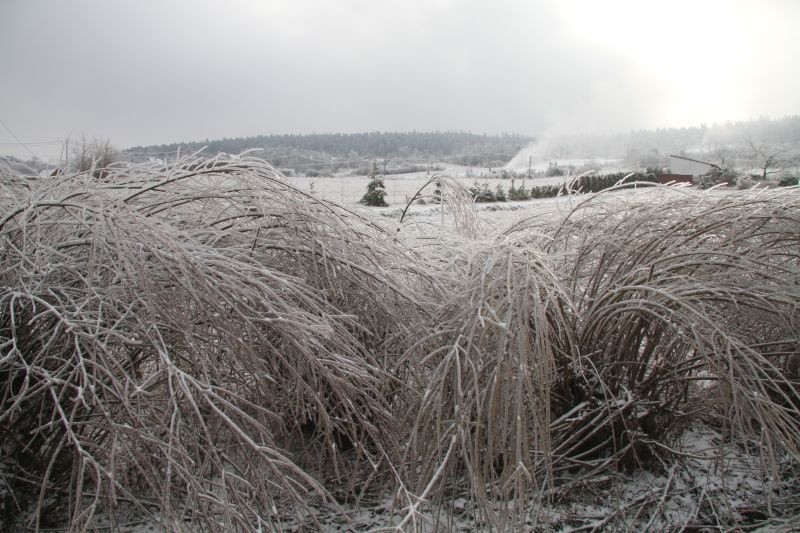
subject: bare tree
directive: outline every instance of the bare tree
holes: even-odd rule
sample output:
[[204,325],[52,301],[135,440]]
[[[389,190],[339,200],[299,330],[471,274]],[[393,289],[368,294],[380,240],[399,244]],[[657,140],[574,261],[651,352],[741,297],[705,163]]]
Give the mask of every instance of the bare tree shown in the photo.
[[749,137],[745,137],[745,142],[749,151],[749,157],[752,167],[758,169],[760,173],[760,177],[763,181],[770,175],[778,173],[793,165],[793,160],[792,155],[786,146],[781,144],[766,142],[758,142]]
[[108,173],[103,169],[120,160],[120,153],[118,149],[112,145],[109,139],[95,139],[91,142],[87,140],[85,134],[82,134],[80,139],[75,145],[72,151],[72,160],[70,166],[72,170],[79,173],[92,171],[93,175],[100,178],[104,177]]

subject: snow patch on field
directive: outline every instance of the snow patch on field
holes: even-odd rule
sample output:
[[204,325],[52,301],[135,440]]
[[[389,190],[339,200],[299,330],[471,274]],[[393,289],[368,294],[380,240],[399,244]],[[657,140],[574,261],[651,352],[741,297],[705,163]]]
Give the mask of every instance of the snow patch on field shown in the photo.
[[[355,205],[366,191],[369,178],[365,176],[340,176],[331,178],[321,177],[286,177],[288,182],[306,192],[310,192],[325,199],[345,205]],[[424,172],[406,174],[388,175],[384,180],[386,191],[386,201],[392,206],[404,206],[430,179],[432,174]],[[449,167],[441,174],[447,174],[467,188],[476,183],[480,185],[486,184],[493,192],[499,184],[507,192],[512,183],[512,179],[505,179],[493,174],[476,172],[471,177],[463,167]],[[553,177],[541,177],[524,180],[526,189],[537,186],[560,185],[566,180],[562,175]],[[423,198],[431,198],[435,187],[431,184],[423,193]],[[518,188],[522,183],[521,179],[513,181]]]
[[[588,478],[539,507],[538,514],[529,513],[522,518],[522,529],[567,532],[598,530],[625,531],[666,531],[712,527],[717,522],[738,524],[762,531],[791,531],[800,526],[800,522],[775,518],[767,524],[768,508],[779,515],[798,506],[798,474],[782,461],[783,477],[771,472],[759,460],[757,447],[726,443],[720,431],[704,425],[696,425],[687,429],[661,464],[630,474],[619,473],[598,478]],[[285,519],[278,518],[272,525],[253,524],[253,530],[348,532],[371,531],[394,528],[405,518],[404,509],[387,497],[358,505],[345,503],[338,505],[317,500],[307,502],[313,514],[301,521],[287,514]],[[467,532],[485,528],[486,524],[474,511],[473,501],[464,497],[456,497],[436,508],[424,506],[407,524],[406,530]],[[97,517],[92,525],[95,530],[113,530],[128,533],[145,533],[162,530],[157,514],[148,519],[137,519],[133,512],[127,520],[113,524],[107,517]],[[497,508],[513,508],[515,502],[497,502]]]

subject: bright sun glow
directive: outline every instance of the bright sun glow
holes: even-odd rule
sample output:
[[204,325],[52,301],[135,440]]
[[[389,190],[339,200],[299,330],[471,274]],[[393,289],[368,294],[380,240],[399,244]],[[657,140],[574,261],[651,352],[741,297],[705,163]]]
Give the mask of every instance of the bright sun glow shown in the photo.
[[742,67],[753,53],[747,38],[758,21],[744,18],[749,14],[736,8],[734,3],[716,0],[704,2],[681,0],[668,3],[630,0],[613,0],[605,2],[568,1],[562,4],[562,13],[579,40],[586,40],[588,47],[606,47],[623,59],[632,63],[639,71],[659,82],[669,96],[656,116],[668,123],[692,122],[730,116],[732,110],[747,104],[748,94],[740,80]]

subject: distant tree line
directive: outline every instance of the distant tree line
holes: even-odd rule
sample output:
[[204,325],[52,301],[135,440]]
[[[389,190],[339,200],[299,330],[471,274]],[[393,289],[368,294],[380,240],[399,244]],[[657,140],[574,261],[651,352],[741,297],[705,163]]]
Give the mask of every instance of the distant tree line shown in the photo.
[[645,166],[664,164],[667,155],[692,153],[699,149],[705,151],[701,158],[723,165],[731,165],[737,157],[746,156],[749,147],[743,144],[744,139],[756,139],[764,143],[796,147],[800,146],[800,116],[788,116],[780,119],[762,118],[744,121],[730,121],[691,127],[638,130],[609,134],[576,134],[556,136],[542,140],[543,158],[548,159],[579,158],[592,157],[620,158],[628,162]]
[[462,131],[411,132],[386,132],[262,135],[250,137],[133,147],[124,151],[122,155],[131,160],[141,160],[150,157],[169,159],[179,151],[184,153],[202,150],[208,155],[227,153],[237,154],[250,149],[261,149],[258,155],[267,159],[276,166],[299,170],[312,169],[320,173],[327,169],[334,170],[363,167],[366,161],[388,158],[409,161],[440,161],[477,166],[501,166],[511,159],[520,149],[536,139],[527,135],[508,133],[497,135],[476,134]]

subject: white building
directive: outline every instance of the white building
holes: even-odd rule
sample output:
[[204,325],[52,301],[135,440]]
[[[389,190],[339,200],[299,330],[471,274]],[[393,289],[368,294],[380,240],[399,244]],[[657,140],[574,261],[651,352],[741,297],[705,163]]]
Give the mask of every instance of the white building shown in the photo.
[[719,166],[711,163],[682,156],[669,155],[669,169],[672,174],[691,175],[695,177],[703,175],[714,169],[719,169]]

